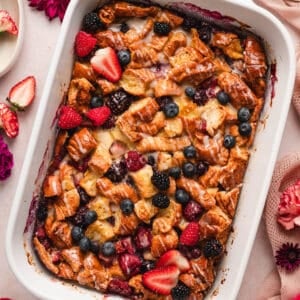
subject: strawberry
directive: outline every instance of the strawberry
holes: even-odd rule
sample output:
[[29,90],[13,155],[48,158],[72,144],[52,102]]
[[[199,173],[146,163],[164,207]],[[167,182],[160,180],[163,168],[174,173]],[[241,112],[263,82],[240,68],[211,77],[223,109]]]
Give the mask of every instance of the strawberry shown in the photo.
[[13,35],[17,35],[18,33],[18,29],[14,21],[8,12],[8,11],[0,9],[0,32],[7,32]]
[[96,126],[100,126],[106,122],[110,116],[111,115],[111,111],[109,107],[105,106],[101,106],[103,107],[94,108],[89,110],[86,115],[92,122],[93,125]]
[[11,110],[9,106],[3,103],[0,103],[0,128],[3,128],[7,136],[11,138],[15,138],[18,135],[19,131],[19,124],[17,115],[15,111]]
[[114,83],[118,81],[121,77],[122,73],[121,67],[116,53],[114,49],[110,47],[108,47],[101,49],[97,50],[91,60],[91,65],[95,72],[97,72],[108,80]]
[[164,267],[170,265],[174,265],[178,267],[178,268],[181,272],[185,272],[190,269],[190,265],[188,260],[177,250],[170,250],[166,252],[165,252],[159,259],[156,264],[156,267]]
[[18,110],[23,110],[29,106],[32,102],[34,100],[35,94],[36,82],[35,77],[31,76],[27,77],[16,84],[10,89],[9,95],[7,99],[8,102],[13,105],[13,107],[17,109]]
[[88,55],[92,52],[95,47],[97,43],[97,39],[90,34],[83,31],[79,31],[76,36],[75,41],[75,51],[76,55],[80,57],[84,57]]
[[82,123],[82,118],[80,114],[73,108],[69,106],[64,106],[60,109],[60,113],[58,122],[58,126],[63,129],[70,129],[74,128],[78,126]]
[[164,295],[170,295],[172,289],[176,286],[178,281],[178,277],[180,273],[179,269],[174,265],[169,265],[171,266],[166,266],[161,268],[157,268],[149,271],[143,274],[142,278],[142,282],[144,286],[156,293]]
[[181,234],[180,238],[180,242],[182,245],[189,246],[193,246],[197,244],[199,240],[199,224],[196,222],[190,222]]

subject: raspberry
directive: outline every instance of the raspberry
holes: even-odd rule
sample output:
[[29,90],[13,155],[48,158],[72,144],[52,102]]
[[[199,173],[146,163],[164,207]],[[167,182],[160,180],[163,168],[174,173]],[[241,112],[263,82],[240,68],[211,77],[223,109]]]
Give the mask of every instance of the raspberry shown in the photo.
[[196,222],[192,222],[187,225],[187,226],[183,231],[180,237],[180,243],[183,245],[190,246],[194,246],[198,243],[199,239],[199,224]]
[[78,126],[82,123],[82,118],[80,114],[73,108],[69,106],[63,106],[60,111],[59,119],[58,122],[58,126],[63,129],[70,129],[74,128]]
[[114,127],[115,125],[115,117],[116,116],[112,115],[103,123],[102,128],[105,129],[110,129]]
[[107,177],[113,182],[120,182],[124,178],[127,173],[127,170],[126,163],[124,160],[120,160],[122,161],[114,162],[108,170],[105,175]]
[[167,195],[160,193],[159,193],[155,195],[154,196],[152,199],[152,204],[157,207],[163,209],[167,208],[169,206],[170,202],[170,200]]
[[193,98],[193,102],[200,106],[205,105],[206,101],[207,103],[208,97],[206,91],[206,89],[201,88],[197,88],[195,94]]
[[109,283],[107,288],[108,292],[121,295],[122,296],[128,297],[132,295],[132,289],[129,285],[127,281],[125,281],[118,279],[112,279]]
[[118,115],[122,114],[124,112],[128,109],[131,104],[132,100],[132,97],[127,93],[124,90],[120,89],[111,94],[107,102],[107,104],[110,108],[113,113],[113,114]]
[[183,215],[186,220],[190,222],[199,220],[200,217],[203,211],[201,205],[196,202],[192,200],[187,203],[188,204],[184,207],[183,211]]
[[97,43],[97,39],[90,34],[87,33],[83,31],[79,31],[76,36],[75,41],[75,51],[78,57],[84,57],[88,55],[92,52],[95,47]]
[[162,190],[163,191],[168,189],[170,185],[170,180],[168,175],[164,173],[160,172],[154,172],[154,173],[151,178],[151,181],[154,186],[160,190]]
[[146,162],[146,160],[139,152],[135,151],[129,151],[126,156],[126,163],[128,170],[133,172],[137,171],[145,166]]
[[96,126],[100,126],[104,124],[109,118],[111,114],[111,112],[110,108],[106,106],[103,106],[101,107],[90,109],[86,115],[92,122],[93,125]]
[[203,248],[203,253],[206,258],[210,258],[215,257],[221,254],[223,250],[223,248],[221,244],[217,239],[213,238],[207,240],[204,245]]
[[130,277],[139,273],[140,273],[140,269],[142,264],[142,260],[136,255],[125,253],[123,254],[121,254],[118,259],[119,263],[120,266],[123,272],[126,276]]
[[184,282],[179,281],[177,285],[171,290],[172,299],[175,300],[182,300],[187,299],[191,292],[190,288],[183,283]]

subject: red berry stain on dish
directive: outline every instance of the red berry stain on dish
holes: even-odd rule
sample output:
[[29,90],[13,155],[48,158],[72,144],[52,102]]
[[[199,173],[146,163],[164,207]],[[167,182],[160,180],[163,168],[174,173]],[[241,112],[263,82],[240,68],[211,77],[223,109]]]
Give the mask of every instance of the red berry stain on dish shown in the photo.
[[82,118],[80,114],[73,108],[69,106],[64,106],[62,107],[61,107],[59,115],[58,126],[62,129],[70,129],[74,128],[78,126],[82,123]]
[[76,36],[75,41],[75,51],[76,55],[80,57],[84,57],[90,54],[94,49],[97,43],[97,39],[90,34],[83,31],[79,31]]
[[0,129],[1,127],[9,138],[14,138],[18,135],[19,131],[19,124],[18,117],[15,111],[14,111],[7,105],[3,103],[0,103]]
[[32,103],[35,97],[36,89],[36,81],[34,76],[28,76],[13,86],[10,90],[7,100],[15,109],[23,111],[24,110]]
[[2,32],[6,32],[13,35],[17,35],[18,33],[18,28],[15,22],[7,10],[0,9],[0,33]]
[[108,47],[101,49],[97,50],[91,60],[91,64],[94,71],[101,75],[108,80],[114,83],[118,82],[120,79],[122,74],[122,70],[116,53],[114,49],[110,47]]

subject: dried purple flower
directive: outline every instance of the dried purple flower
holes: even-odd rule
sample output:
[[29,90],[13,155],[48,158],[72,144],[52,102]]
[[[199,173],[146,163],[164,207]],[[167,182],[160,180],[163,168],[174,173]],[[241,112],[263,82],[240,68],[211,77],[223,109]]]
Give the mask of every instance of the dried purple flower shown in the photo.
[[63,20],[65,12],[67,8],[70,1],[71,0],[28,0],[29,2],[29,6],[36,8],[38,10],[44,10],[47,17],[51,20],[56,17],[59,17],[61,21]]
[[11,174],[11,170],[13,166],[14,162],[13,161],[13,156],[11,152],[9,151],[8,146],[4,141],[2,136],[0,134],[0,181],[3,181],[8,178]]
[[297,244],[289,243],[284,243],[279,250],[276,251],[276,257],[275,255],[276,263],[277,265],[285,269],[286,271],[291,272],[295,270],[300,264],[300,249],[298,246],[298,242]]

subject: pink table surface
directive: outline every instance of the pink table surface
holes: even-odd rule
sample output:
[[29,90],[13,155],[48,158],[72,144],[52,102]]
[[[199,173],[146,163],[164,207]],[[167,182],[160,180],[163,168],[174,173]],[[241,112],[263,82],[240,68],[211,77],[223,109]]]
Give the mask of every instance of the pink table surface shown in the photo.
[[[20,135],[14,140],[9,142],[10,148],[14,155],[15,163],[12,176],[5,182],[0,184],[0,293],[0,297],[9,297],[16,300],[32,300],[37,299],[27,291],[23,287],[15,278],[10,269],[6,257],[4,243],[7,223],[11,205],[13,198],[15,189],[24,158],[26,147],[29,137],[47,74],[52,55],[55,47],[61,25],[60,21],[56,20],[49,22],[43,13],[31,10],[24,0],[25,6],[25,37],[22,52],[17,62],[9,73],[0,79],[0,101],[4,101],[11,86],[28,75],[34,75],[37,80],[37,92],[35,101],[31,107],[25,112],[19,114],[20,128]],[[274,267],[274,263],[270,247],[263,222],[263,220],[259,227],[242,285],[237,299],[244,300],[249,299],[249,295],[253,295],[265,277]],[[299,150],[300,146],[300,122],[293,108],[291,107],[289,113],[288,119],[284,133],[279,154],[279,158],[290,152]]]

